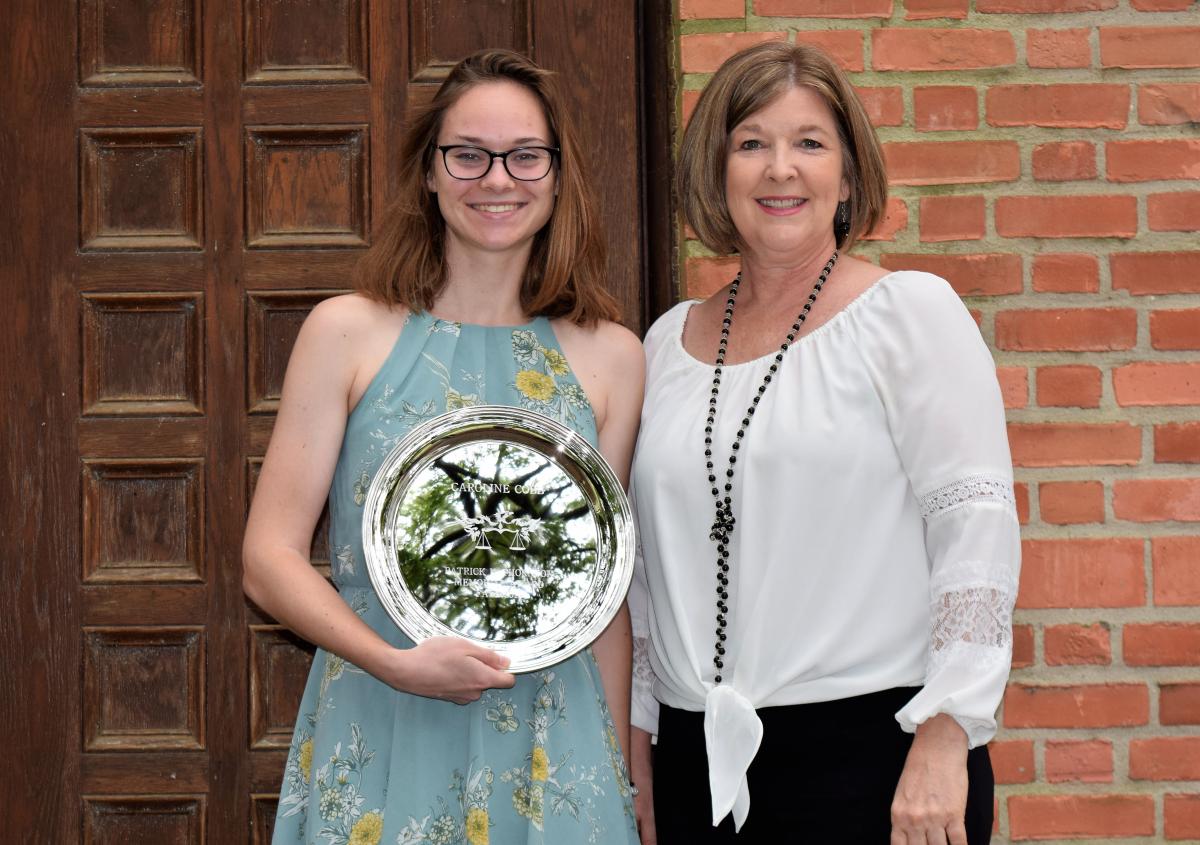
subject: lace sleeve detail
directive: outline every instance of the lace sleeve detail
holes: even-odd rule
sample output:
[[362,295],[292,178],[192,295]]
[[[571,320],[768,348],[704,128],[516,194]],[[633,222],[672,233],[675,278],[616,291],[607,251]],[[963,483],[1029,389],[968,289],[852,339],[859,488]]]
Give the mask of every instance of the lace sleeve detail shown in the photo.
[[965,506],[980,503],[994,503],[1006,506],[1015,514],[1015,500],[1011,481],[996,476],[986,475],[974,475],[947,484],[928,493],[920,498],[920,508],[922,517],[929,522]]
[[1012,628],[1011,615],[1015,597],[1014,592],[999,585],[989,585],[949,589],[934,596],[932,607],[928,673],[934,674],[965,653],[986,667],[1008,663],[1011,658]]
[[635,693],[643,694],[648,697],[652,696],[652,687],[654,679],[654,675],[649,656],[649,639],[645,637],[635,637],[633,639],[632,670],[632,681]]

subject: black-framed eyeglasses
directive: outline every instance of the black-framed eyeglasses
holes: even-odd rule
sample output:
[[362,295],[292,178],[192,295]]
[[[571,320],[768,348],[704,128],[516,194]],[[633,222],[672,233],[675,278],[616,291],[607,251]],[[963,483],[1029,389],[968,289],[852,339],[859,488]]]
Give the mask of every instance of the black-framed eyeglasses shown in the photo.
[[495,159],[499,158],[508,174],[514,179],[520,181],[538,181],[547,175],[560,152],[558,148],[539,146],[524,146],[505,151],[494,151],[471,145],[433,145],[441,152],[447,173],[454,178],[461,180],[476,180],[482,178],[490,171]]

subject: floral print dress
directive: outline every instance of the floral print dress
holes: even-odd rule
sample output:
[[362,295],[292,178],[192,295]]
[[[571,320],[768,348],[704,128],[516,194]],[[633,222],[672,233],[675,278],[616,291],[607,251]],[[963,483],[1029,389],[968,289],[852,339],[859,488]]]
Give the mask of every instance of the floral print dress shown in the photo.
[[[637,842],[627,775],[591,650],[547,669],[518,676],[514,689],[492,689],[467,707],[398,692],[334,654],[317,649],[301,704],[283,778],[273,842],[330,845],[514,845]],[[412,647],[383,609],[370,583],[361,542],[362,508],[373,474],[389,451],[415,425],[448,410],[476,404],[509,404],[546,414],[597,442],[592,410],[545,317],[521,327],[487,327],[439,320],[425,313],[409,317],[395,346],[349,418],[330,494],[330,547],[334,584],[352,609],[394,646]]]

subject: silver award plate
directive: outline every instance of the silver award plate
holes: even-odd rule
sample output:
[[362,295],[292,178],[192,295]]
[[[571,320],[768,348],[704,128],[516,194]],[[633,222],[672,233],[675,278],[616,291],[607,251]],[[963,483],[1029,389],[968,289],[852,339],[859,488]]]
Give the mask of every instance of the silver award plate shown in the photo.
[[452,411],[413,428],[384,460],[371,484],[364,505],[363,536],[368,572],[384,608],[402,631],[416,642],[443,635],[462,637],[509,656],[513,673],[534,671],[564,660],[590,644],[605,628],[621,606],[633,574],[634,534],[630,505],[619,481],[600,453],[577,432],[541,414],[506,406],[475,406]]

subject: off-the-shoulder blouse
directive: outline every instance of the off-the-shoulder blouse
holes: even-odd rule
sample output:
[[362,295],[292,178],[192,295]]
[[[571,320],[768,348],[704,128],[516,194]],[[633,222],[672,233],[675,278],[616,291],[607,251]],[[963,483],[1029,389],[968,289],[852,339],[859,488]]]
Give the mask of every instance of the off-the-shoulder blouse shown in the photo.
[[[640,553],[630,597],[635,639],[633,724],[654,734],[659,703],[704,713],[715,824],[731,811],[739,828],[751,803],[745,775],[763,733],[755,708],[838,699],[901,686],[923,687],[895,716],[907,732],[938,713],[949,713],[965,730],[972,748],[991,739],[1011,660],[1011,613],[1017,589],[1020,545],[1002,400],[992,358],[965,306],[944,279],[906,270],[883,277],[826,323],[795,341],[757,411],[739,453],[733,495],[736,530],[732,533],[728,625],[722,684],[714,685],[716,550],[708,536],[714,513],[703,453],[703,432],[714,367],[691,356],[681,345],[682,330],[692,303],[681,303],[658,320],[646,336],[647,386],[630,487],[639,529]],[[723,369],[713,462],[721,469],[745,411],[774,354]]]

